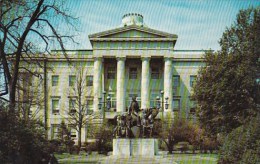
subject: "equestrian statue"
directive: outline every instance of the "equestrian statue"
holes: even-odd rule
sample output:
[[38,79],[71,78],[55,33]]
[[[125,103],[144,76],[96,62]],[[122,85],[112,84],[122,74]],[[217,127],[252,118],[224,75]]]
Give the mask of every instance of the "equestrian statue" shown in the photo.
[[[145,138],[149,138],[153,136],[153,124],[155,119],[159,112],[159,109],[154,107],[145,109],[140,109],[139,106],[138,102],[136,101],[136,97],[132,97],[132,100],[130,105],[128,109],[127,110],[128,112],[121,115],[119,115],[115,116],[115,121],[116,119],[117,124],[114,130],[114,136],[117,138],[138,138],[140,137]],[[142,117],[139,116],[139,112],[141,112],[142,110]]]

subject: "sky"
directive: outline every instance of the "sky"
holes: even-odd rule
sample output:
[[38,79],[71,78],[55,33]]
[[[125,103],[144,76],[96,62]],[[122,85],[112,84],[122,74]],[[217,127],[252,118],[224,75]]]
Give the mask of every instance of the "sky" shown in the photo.
[[78,32],[75,40],[80,44],[71,44],[66,48],[71,49],[92,49],[91,45],[89,41],[88,35],[91,34],[119,27],[121,24],[122,15],[129,13],[138,13],[143,15],[145,24],[150,28],[178,35],[178,39],[176,44],[175,49],[180,50],[200,50],[211,49],[216,50],[220,49],[218,42],[226,28],[231,26],[233,24],[240,9],[245,9],[251,6],[260,6],[260,0],[67,0],[66,6],[74,16],[78,17]]

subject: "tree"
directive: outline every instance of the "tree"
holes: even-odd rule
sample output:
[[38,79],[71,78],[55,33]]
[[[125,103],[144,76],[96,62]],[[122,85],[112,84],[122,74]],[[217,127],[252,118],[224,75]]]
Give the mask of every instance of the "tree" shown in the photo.
[[[68,14],[68,11],[64,5],[65,1],[47,0],[14,0],[8,1],[4,0],[0,0],[1,11],[0,20],[0,61],[4,71],[5,78],[7,81],[8,85],[6,85],[5,92],[0,92],[0,97],[9,93],[10,109],[14,110],[15,105],[17,81],[18,81],[20,71],[26,71],[32,73],[31,71],[26,68],[21,66],[21,62],[30,63],[34,60],[42,68],[42,63],[38,61],[36,57],[45,53],[50,54],[49,49],[51,43],[59,45],[65,55],[65,40],[73,40],[73,36],[68,31],[64,36],[58,29],[63,20],[66,22],[66,26],[70,26],[68,30],[73,31],[70,27],[74,28],[74,18]],[[52,17],[58,18],[54,20],[51,20]],[[59,29],[64,31],[65,27]],[[58,19],[61,21],[54,21]],[[11,64],[9,61],[11,58]]]
[[44,128],[41,123],[37,122],[34,120],[30,120],[32,123],[28,124],[23,120],[18,117],[15,113],[11,113],[6,109],[8,108],[1,105],[0,108],[0,142],[1,146],[0,147],[0,159],[1,163],[48,163],[50,156],[51,152],[49,142],[45,138]]
[[197,111],[199,121],[204,128],[209,132],[213,134],[222,133],[228,133],[234,129],[247,122],[252,117],[254,117],[259,110],[259,101],[260,93],[259,84],[256,79],[259,79],[260,65],[259,59],[260,49],[260,7],[252,8],[245,10],[241,10],[237,16],[236,22],[224,32],[220,42],[221,50],[215,53],[211,52],[206,53],[205,58],[206,67],[202,68],[199,73],[199,77],[194,89],[195,91],[194,96],[198,103],[199,107]]
[[42,110],[44,103],[44,97],[42,93],[43,91],[43,79],[40,77],[34,77],[29,73],[20,72],[17,85],[17,98],[16,100],[17,104],[18,112],[20,115],[25,121],[26,122],[31,119],[35,119],[42,120],[43,115],[41,115]]
[[178,142],[180,142],[184,141],[189,142],[189,140],[193,134],[193,127],[187,120],[183,119],[175,119],[172,123],[172,120],[166,118],[166,119],[161,122],[161,125],[156,127],[155,131],[158,131],[159,137],[166,145],[170,154],[172,154],[173,148]]
[[95,139],[95,143],[90,146],[92,146],[92,150],[95,150],[99,152],[100,153],[107,153],[107,152],[112,150],[112,146],[113,132],[113,127],[105,120],[101,123],[91,123],[88,128],[89,128],[89,135],[93,137]]
[[69,116],[68,120],[72,127],[76,129],[78,133],[78,144],[79,150],[81,147],[81,139],[82,129],[86,124],[91,122],[94,119],[99,117],[100,116],[93,114],[95,113],[88,113],[89,111],[87,102],[88,103],[86,95],[88,89],[87,85],[85,68],[81,67],[76,67],[74,68],[78,71],[76,76],[75,77],[75,82],[71,81],[72,88],[70,88],[70,93],[68,94],[72,96],[71,97],[69,104],[69,112],[68,110]]

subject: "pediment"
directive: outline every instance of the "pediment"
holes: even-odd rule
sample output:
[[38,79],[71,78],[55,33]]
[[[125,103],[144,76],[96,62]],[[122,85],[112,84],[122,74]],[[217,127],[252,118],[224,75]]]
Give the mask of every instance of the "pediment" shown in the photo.
[[177,35],[171,34],[156,30],[146,27],[142,27],[134,25],[132,26],[130,26],[122,27],[106,31],[90,35],[89,36],[90,40],[92,38],[131,38],[177,38]]
[[157,38],[164,37],[159,35],[158,35],[142,31],[141,31],[134,29],[130,29],[132,30],[129,30],[113,34],[104,36],[102,37],[115,38],[133,38],[131,37],[138,38]]

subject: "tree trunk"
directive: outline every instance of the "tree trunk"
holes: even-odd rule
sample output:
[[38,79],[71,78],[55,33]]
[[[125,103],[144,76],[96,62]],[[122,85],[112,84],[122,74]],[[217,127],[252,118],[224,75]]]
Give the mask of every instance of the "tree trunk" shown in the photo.
[[[78,148],[80,151],[81,147],[81,127],[83,126],[79,126],[78,133]],[[79,151],[78,150],[78,152],[79,152]]]
[[12,79],[9,85],[9,92],[10,90],[9,97],[9,102],[10,100],[9,104],[9,108],[10,112],[14,112],[15,110],[15,95],[16,85],[12,85],[13,81]]

